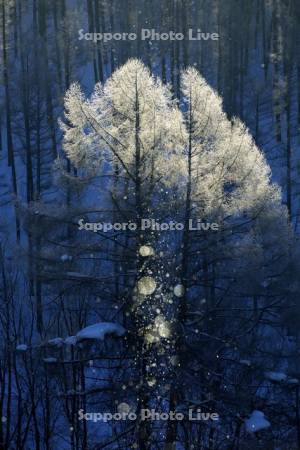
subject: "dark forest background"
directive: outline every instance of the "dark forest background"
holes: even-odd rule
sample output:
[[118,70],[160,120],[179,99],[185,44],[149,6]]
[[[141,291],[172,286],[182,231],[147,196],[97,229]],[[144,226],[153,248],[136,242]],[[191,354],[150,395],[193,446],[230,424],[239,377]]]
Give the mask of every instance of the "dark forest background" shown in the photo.
[[[15,0],[0,0],[0,273],[0,417],[0,441],[3,449],[21,450],[92,449],[228,449],[300,449],[300,415],[299,392],[300,367],[299,338],[300,314],[299,303],[299,257],[300,91],[300,4],[299,0]],[[82,193],[87,185],[63,151],[59,118],[63,118],[65,94],[73,82],[79,82],[88,96],[96,83],[104,81],[132,56],[141,59],[152,72],[171,85],[174,98],[181,99],[180,72],[189,65],[195,67],[222,98],[229,120],[236,116],[245,122],[272,169],[272,180],[279,184],[291,224],[289,243],[285,245],[286,234],[277,231],[275,222],[267,228],[271,240],[263,242],[264,258],[247,248],[238,258],[218,250],[204,237],[199,248],[192,242],[200,257],[191,251],[193,266],[188,274],[193,302],[184,333],[188,340],[177,351],[168,381],[154,369],[147,387],[139,386],[135,347],[137,338],[129,334],[123,342],[110,336],[108,341],[66,347],[56,338],[76,335],[79,330],[95,322],[118,322],[130,328],[126,303],[132,292],[126,276],[131,277],[134,258],[128,242],[109,245],[101,235],[98,241],[77,235],[75,218],[91,212],[97,198],[92,192]],[[146,403],[160,408],[198,406],[203,410],[218,412],[222,419],[219,425],[182,423],[177,427],[167,424],[146,426],[132,423],[102,425],[78,421],[78,411],[114,411],[119,403],[136,404],[136,397],[142,397]],[[78,39],[78,32],[139,32],[143,28],[154,28],[158,33],[173,30],[187,34],[189,28],[219,35],[218,41],[128,41],[92,42]],[[246,433],[244,422],[254,410],[263,411],[272,426],[255,433]],[[160,348],[157,365],[166,363],[164,351]],[[267,265],[268,280],[259,277]],[[168,272],[168,259],[161,272]],[[222,272],[222,290],[218,283]],[[161,262],[153,263],[154,271]],[[222,269],[215,269],[218,261]]]

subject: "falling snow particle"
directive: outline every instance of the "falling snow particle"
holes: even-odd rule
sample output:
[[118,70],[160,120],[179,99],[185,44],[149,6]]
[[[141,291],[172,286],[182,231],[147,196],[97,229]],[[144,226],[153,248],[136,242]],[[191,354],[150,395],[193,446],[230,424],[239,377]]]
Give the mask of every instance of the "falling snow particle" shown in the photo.
[[137,285],[139,293],[143,295],[150,295],[154,292],[156,288],[156,284],[155,280],[151,277],[143,277],[138,281]]
[[122,414],[127,414],[129,413],[131,408],[130,407],[127,403],[123,402],[125,403],[120,403],[117,408],[118,412]]
[[153,387],[156,383],[156,379],[154,378],[150,379],[149,378],[148,382],[147,382],[150,387]]
[[144,245],[140,247],[139,252],[142,257],[147,257],[152,256],[154,255],[154,251],[152,247]]
[[170,327],[169,323],[165,320],[163,316],[159,315],[161,316],[157,316],[155,320],[155,325],[156,325],[159,336],[163,338],[167,338],[170,337]]
[[185,289],[183,285],[181,284],[179,284],[174,287],[174,295],[177,297],[183,297],[185,292]]

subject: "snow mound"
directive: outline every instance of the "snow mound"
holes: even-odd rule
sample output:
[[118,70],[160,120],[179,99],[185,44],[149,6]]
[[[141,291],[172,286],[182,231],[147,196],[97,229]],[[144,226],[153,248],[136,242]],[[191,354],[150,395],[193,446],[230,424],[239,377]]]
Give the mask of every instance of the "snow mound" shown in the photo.
[[263,429],[267,428],[271,426],[270,422],[265,418],[264,413],[258,410],[254,410],[251,414],[249,418],[245,420],[245,423],[246,431],[250,433],[251,432],[256,432]]
[[77,341],[77,337],[75,336],[67,336],[69,337],[65,338],[64,343],[67,345],[76,345]]
[[58,337],[56,338],[50,339],[47,343],[48,345],[56,347],[61,347],[63,345],[64,341],[62,338]]
[[265,374],[264,374],[266,378],[267,379],[271,381],[280,382],[286,381],[287,377],[287,375],[281,372],[276,372],[268,371],[270,372],[265,372]]
[[71,255],[65,254],[60,257],[60,258],[62,262],[71,261],[73,260],[71,259],[73,259]]
[[28,348],[29,347],[25,344],[21,344],[17,346],[16,349],[17,351],[22,352],[26,352]]
[[77,341],[88,339],[104,340],[107,335],[111,334],[120,337],[124,335],[126,331],[125,328],[118,324],[114,323],[106,322],[101,322],[103,323],[98,323],[87,327],[79,331],[76,335]]
[[55,363],[57,362],[57,358],[51,357],[47,357],[49,358],[45,358],[42,360],[46,363],[52,364],[50,363]]
[[295,378],[289,378],[287,381],[288,384],[292,384],[292,385],[296,384],[295,385],[299,384],[299,380]]
[[250,360],[242,359],[238,362],[240,362],[240,364],[247,366],[251,366],[251,362]]

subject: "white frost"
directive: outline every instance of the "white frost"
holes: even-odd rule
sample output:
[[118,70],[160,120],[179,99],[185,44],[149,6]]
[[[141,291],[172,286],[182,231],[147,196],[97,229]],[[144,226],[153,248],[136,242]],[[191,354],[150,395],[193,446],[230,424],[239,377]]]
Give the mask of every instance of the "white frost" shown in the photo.
[[245,422],[246,430],[248,432],[256,432],[263,429],[270,427],[270,422],[265,418],[264,413],[258,410],[254,410],[251,414],[248,420],[247,418]]
[[112,334],[120,337],[124,335],[126,331],[125,328],[118,324],[114,323],[106,322],[101,322],[103,323],[98,323],[87,327],[79,331],[76,335],[77,341],[88,339],[98,339],[103,341],[107,334]]

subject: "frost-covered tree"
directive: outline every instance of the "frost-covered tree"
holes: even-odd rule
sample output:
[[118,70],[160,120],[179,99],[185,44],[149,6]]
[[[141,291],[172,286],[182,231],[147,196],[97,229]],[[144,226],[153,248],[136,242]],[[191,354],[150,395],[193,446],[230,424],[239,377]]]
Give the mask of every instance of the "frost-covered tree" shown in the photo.
[[[149,342],[156,341],[154,330],[159,329],[167,338],[168,330],[164,330],[164,320],[157,312],[164,287],[155,292],[163,275],[158,273],[153,278],[153,266],[164,268],[158,257],[161,244],[158,239],[159,233],[141,232],[141,221],[146,218],[166,217],[171,211],[171,207],[175,200],[175,196],[172,192],[178,182],[183,182],[184,161],[182,157],[184,127],[181,114],[172,98],[169,89],[151,75],[147,68],[138,60],[131,60],[113,74],[104,86],[97,84],[90,99],[85,99],[78,85],[72,85],[66,96],[66,122],[62,127],[64,134],[64,150],[74,165],[81,171],[87,171],[112,179],[104,185],[111,195],[102,200],[103,214],[106,213],[105,206],[113,201],[115,211],[112,217],[116,217],[116,211],[121,222],[130,221],[137,225],[136,233],[127,235],[126,241],[116,238],[127,250],[128,263],[119,276],[127,276],[126,283],[130,288],[125,307],[126,313],[131,313],[134,325],[132,331],[137,341],[137,364],[140,374],[140,401],[139,408],[146,407],[148,397],[145,388],[146,379],[150,377],[146,372],[146,357],[149,361]],[[168,189],[171,189],[171,201],[169,205],[165,201]],[[144,249],[148,250],[156,258],[145,258]],[[143,432],[138,441],[143,442]]]
[[[107,216],[106,208],[113,203],[114,215],[140,223],[141,219],[147,217],[182,218],[185,225],[184,230],[171,243],[159,232],[153,232],[148,236],[139,232],[131,236],[127,232],[125,241],[116,237],[117,247],[125,244],[128,271],[123,267],[118,276],[125,281],[126,326],[130,329],[135,342],[136,363],[140,369],[139,408],[149,406],[154,395],[163,395],[172,411],[180,404],[187,407],[194,398],[220,393],[220,383],[207,381],[204,374],[208,363],[213,365],[219,339],[227,345],[234,340],[239,327],[248,320],[255,321],[260,314],[263,285],[276,269],[271,259],[287,254],[289,233],[285,211],[280,205],[280,191],[270,181],[270,169],[245,126],[236,119],[230,121],[222,109],[222,101],[195,69],[187,69],[182,76],[182,108],[178,107],[167,88],[154,78],[140,61],[131,60],[123,66],[103,85],[98,84],[90,98],[86,99],[78,84],[72,85],[65,98],[66,120],[62,123],[64,151],[81,174],[91,173],[106,180],[100,197],[102,218]],[[221,325],[220,311],[225,311],[229,318],[239,298],[252,305],[253,317],[240,317],[233,328]],[[190,231],[188,227],[189,218],[219,223],[219,231]],[[166,445],[173,445],[182,432],[174,423],[169,423],[166,436]],[[148,424],[140,423],[137,435],[139,448],[148,448],[144,438],[151,430]],[[187,369],[201,378],[200,385],[190,393],[185,378]],[[273,239],[283,238],[282,245],[272,252],[272,239],[267,238],[269,228],[273,226]],[[253,280],[243,291],[240,280],[250,265],[247,276]],[[199,352],[203,340],[200,326],[208,340],[208,349]],[[257,274],[257,260],[265,266],[264,272]],[[174,381],[169,388],[168,378]],[[167,250],[163,258],[158,255]],[[168,367],[160,371],[159,366]]]
[[[91,98],[86,101],[80,88],[77,84],[72,85],[65,98],[66,117],[69,124],[63,125],[64,137],[64,150],[76,167],[99,168],[104,161],[117,164],[119,168],[119,175],[126,178],[134,186],[137,208],[142,209],[147,205],[146,196],[159,188],[159,183],[170,184],[177,176],[177,164],[181,163],[180,152],[181,148],[180,137],[182,130],[181,115],[171,98],[170,91],[158,80],[153,77],[145,66],[139,60],[130,60],[126,64],[116,71],[104,86],[97,84]],[[167,170],[169,177],[165,176]]]
[[[204,396],[207,400],[207,407],[211,408],[214,403],[209,401],[210,396],[222,396],[222,379],[217,377],[211,384],[205,375],[205,371],[219,373],[222,369],[222,352],[225,359],[234,353],[243,354],[249,341],[245,336],[243,346],[236,345],[235,351],[227,350],[235,340],[239,327],[245,327],[249,320],[257,328],[271,312],[274,297],[279,304],[283,296],[275,293],[271,281],[275,274],[287,269],[291,235],[285,208],[281,206],[280,190],[270,180],[270,169],[262,153],[257,147],[247,128],[237,119],[229,120],[222,108],[221,99],[194,68],[189,68],[182,74],[182,106],[186,127],[186,142],[184,154],[186,163],[187,185],[185,203],[185,224],[192,218],[199,218],[210,221],[217,221],[219,229],[216,233],[206,232],[191,232],[186,225],[182,238],[178,272],[185,292],[178,301],[177,321],[182,324],[176,340],[181,369],[175,371],[174,383],[170,398],[170,409],[174,410],[177,405]],[[200,380],[198,388],[189,393],[188,384],[185,379],[189,368]],[[240,301],[247,305],[252,314],[242,313],[231,328],[230,322],[233,310],[241,308]],[[175,444],[178,434],[177,423],[169,421],[167,444]],[[249,331],[249,338],[255,339],[255,335]],[[195,354],[196,350],[201,348],[202,352]],[[207,348],[203,348],[204,341]]]
[[[225,234],[231,233],[235,224],[249,223],[249,230],[256,220],[268,215],[271,210],[282,223],[282,228],[287,229],[287,220],[285,210],[281,206],[281,196],[278,187],[270,182],[270,169],[263,154],[257,147],[247,128],[237,119],[229,120],[222,108],[222,102],[220,98],[195,69],[191,68],[183,72],[182,79],[183,105],[186,125],[186,140],[185,151],[187,188],[185,206],[186,221],[192,217],[199,217],[206,220],[216,220]],[[183,266],[186,265],[187,244],[185,241],[183,253]],[[185,240],[189,234],[186,226],[185,231]],[[183,273],[187,270],[183,267]]]

